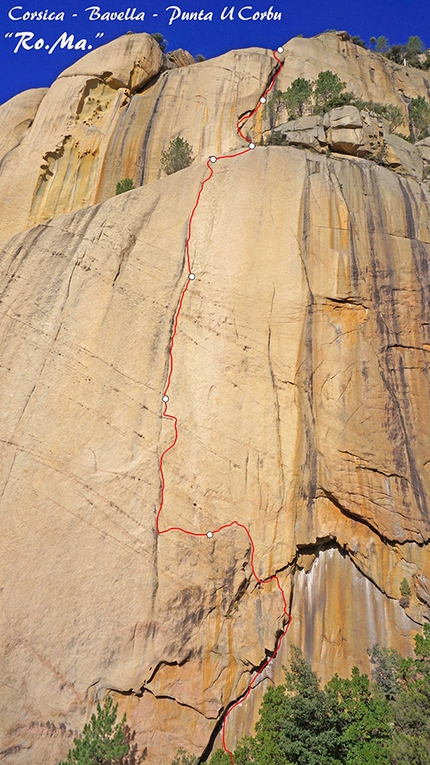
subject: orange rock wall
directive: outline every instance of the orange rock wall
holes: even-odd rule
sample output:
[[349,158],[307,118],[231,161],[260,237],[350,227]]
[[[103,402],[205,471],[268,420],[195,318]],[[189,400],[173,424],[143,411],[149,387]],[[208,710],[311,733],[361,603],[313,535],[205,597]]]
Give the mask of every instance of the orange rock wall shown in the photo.
[[[165,460],[166,494],[163,522],[203,532],[235,518],[249,527],[256,544],[256,568],[261,579],[277,571],[290,601],[293,620],[288,639],[267,676],[280,681],[290,642],[298,643],[324,680],[336,671],[347,675],[353,662],[368,670],[367,649],[376,641],[408,652],[420,624],[429,617],[428,495],[428,326],[424,319],[426,264],[429,252],[429,195],[425,188],[360,158],[328,159],[289,147],[271,147],[217,165],[194,218],[191,257],[197,278],[187,296],[177,335],[170,407],[179,420],[180,442]],[[4,666],[7,763],[40,762],[53,764],[70,744],[67,729],[80,729],[94,701],[113,688],[150,763],[172,757],[179,744],[202,753],[230,701],[242,693],[282,627],[282,604],[274,586],[256,587],[250,571],[248,538],[239,530],[224,531],[215,540],[189,538],[176,532],[157,538],[154,525],[160,490],[158,457],[173,435],[160,414],[172,318],[184,278],[185,227],[207,166],[200,163],[180,173],[87,210],[63,216],[10,240],[3,248],[2,348],[3,380],[2,566],[5,585]],[[267,679],[231,717],[227,734],[230,744],[250,729]],[[414,591],[408,610],[399,606],[399,584],[405,575]]]
[[[4,239],[1,250],[0,503],[2,726],[0,749],[7,765],[56,765],[99,701],[111,690],[135,732],[139,751],[149,765],[171,760],[180,745],[200,755],[215,742],[225,711],[240,696],[273,648],[285,622],[280,595],[273,583],[257,587],[251,571],[249,537],[239,528],[226,529],[210,540],[172,532],[158,537],[155,522],[160,496],[159,456],[172,441],[172,425],[161,416],[172,326],[187,272],[184,254],[190,213],[208,170],[203,157],[245,146],[233,130],[239,115],[256,104],[273,67],[272,53],[253,49],[177,69],[145,35],[127,38],[92,53],[61,76],[49,91],[3,108],[9,149],[0,168],[0,182],[11,184],[4,210]],[[247,702],[232,712],[226,732],[229,746],[252,728],[265,687],[282,679],[291,643],[297,643],[325,682],[335,671],[347,676],[353,663],[368,671],[368,649],[376,642],[411,653],[414,635],[430,617],[429,499],[429,313],[430,197],[427,185],[357,157],[325,156],[289,147],[260,147],[234,159],[217,161],[193,219],[190,255],[196,278],[186,295],[175,342],[169,409],[179,420],[179,441],[163,462],[166,482],[162,523],[204,533],[234,519],[248,527],[255,542],[255,567],[261,580],[277,572],[294,619],[280,652]],[[381,83],[390,64],[333,34],[310,41],[290,41],[279,87],[323,64],[357,84],[365,61],[379,60]],[[194,144],[196,162],[175,175],[159,179],[159,154],[178,133]],[[115,181],[128,174],[145,185],[115,198]],[[413,592],[408,605],[400,606],[400,583],[405,576]],[[413,72],[410,93],[422,92],[424,73]],[[363,98],[376,98],[371,75],[363,81]],[[262,109],[255,124],[255,136],[266,124]]]

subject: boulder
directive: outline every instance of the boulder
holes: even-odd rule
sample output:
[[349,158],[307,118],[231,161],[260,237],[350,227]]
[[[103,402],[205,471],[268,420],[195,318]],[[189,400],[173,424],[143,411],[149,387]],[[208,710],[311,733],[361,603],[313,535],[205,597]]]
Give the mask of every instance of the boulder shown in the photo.
[[70,66],[59,75],[59,79],[69,77],[95,77],[101,80],[114,89],[121,88],[132,90],[139,90],[162,69],[166,59],[157,41],[149,34],[143,33],[139,34],[124,35],[89,53]]
[[174,68],[186,66],[196,63],[195,59],[189,52],[182,49],[177,49],[177,50],[166,53],[166,57],[169,67],[170,68]]
[[339,127],[334,129],[330,127],[326,133],[328,146],[331,150],[351,155],[357,155],[358,151],[363,148],[363,130],[360,128],[345,128]]
[[324,127],[329,128],[332,130],[342,130],[347,128],[354,129],[360,129],[362,126],[362,118],[358,109],[358,108],[352,105],[345,105],[347,106],[338,107],[331,110],[324,115]]
[[282,124],[275,128],[273,132],[278,132],[287,137],[287,143],[293,143],[292,134],[303,136],[307,135],[317,140],[309,143],[306,138],[304,143],[301,144],[318,148],[317,144],[326,145],[326,138],[324,129],[322,116],[316,115],[314,116],[306,116]]
[[323,119],[322,115],[306,115],[297,119],[284,123],[275,129],[282,129],[284,133],[292,130],[296,131],[297,130],[302,131],[304,130],[309,131],[314,130],[323,125]]
[[289,131],[285,133],[286,143],[290,145],[298,146],[306,148],[311,148],[317,151],[321,152],[322,150],[321,144],[317,138],[313,136],[311,131]]
[[430,137],[429,137],[415,143],[418,153],[423,160],[427,163],[430,163]]
[[384,136],[384,151],[383,160],[385,164],[399,172],[410,175],[418,180],[422,180],[424,163],[418,148],[414,145],[394,134],[389,134]]

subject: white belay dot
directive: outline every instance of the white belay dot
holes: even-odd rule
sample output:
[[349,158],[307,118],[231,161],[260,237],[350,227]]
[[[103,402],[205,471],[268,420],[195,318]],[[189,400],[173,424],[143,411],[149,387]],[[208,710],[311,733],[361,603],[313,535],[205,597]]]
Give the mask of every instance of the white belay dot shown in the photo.
[[166,403],[169,401],[169,396],[165,395],[162,397],[162,401]]
[[260,101],[262,104],[266,103],[266,99],[263,95],[260,99]]
[[194,280],[196,277],[194,273],[190,273],[188,276],[189,280]]
[[217,160],[216,156],[212,155],[211,157],[210,155],[210,161],[211,163],[215,163]]
[[284,52],[284,48],[281,46],[280,45],[277,49],[277,52],[282,53]]
[[212,538],[213,537],[213,533],[212,531],[208,531],[206,534],[206,535],[208,538]]
[[250,144],[249,142],[249,149],[255,149],[255,145],[252,141]]

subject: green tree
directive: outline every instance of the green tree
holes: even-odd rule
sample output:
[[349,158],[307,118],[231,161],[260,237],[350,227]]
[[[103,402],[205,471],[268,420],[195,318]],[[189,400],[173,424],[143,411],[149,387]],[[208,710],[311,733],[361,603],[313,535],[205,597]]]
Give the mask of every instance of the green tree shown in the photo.
[[420,140],[428,136],[430,132],[430,104],[423,96],[419,96],[416,98],[412,98],[410,104],[410,115],[414,129],[415,137]]
[[223,749],[219,748],[212,754],[208,765],[231,765],[230,757]]
[[363,101],[359,99],[354,99],[352,103],[360,109],[365,108],[385,118],[389,122],[391,131],[393,131],[403,123],[404,119],[402,111],[399,106],[383,104],[379,102],[367,101]]
[[161,159],[161,166],[165,173],[169,175],[189,166],[194,160],[192,147],[186,140],[179,136],[174,139],[172,139],[167,150],[162,152]]
[[197,765],[198,761],[198,757],[194,756],[184,748],[180,747],[177,751],[172,761],[171,765]]
[[372,680],[385,696],[389,700],[394,699],[400,690],[401,685],[402,667],[403,662],[402,658],[398,652],[391,648],[381,648],[377,643],[368,652],[372,668]]
[[338,75],[329,70],[320,72],[316,81],[314,90],[315,108],[315,113],[325,113],[331,109],[351,102],[352,94],[344,92],[346,83],[342,81]]
[[154,33],[150,36],[157,42],[158,42],[160,48],[163,53],[165,52],[168,44],[168,42],[163,36],[161,33]]
[[393,765],[430,765],[430,624],[425,624],[423,635],[415,635],[415,659],[403,659],[402,666],[401,689],[393,701],[394,717],[393,748]]
[[392,45],[385,54],[386,58],[387,58],[395,63],[399,64],[403,64],[405,59],[405,45]]
[[282,99],[288,111],[289,119],[295,119],[302,116],[306,109],[310,107],[313,88],[313,83],[305,78],[299,77],[292,82],[290,86],[282,95]]
[[116,195],[129,191],[133,189],[134,189],[134,184],[133,179],[129,178],[125,178],[117,182],[116,187]]
[[379,36],[376,40],[374,50],[378,53],[386,53],[389,49],[389,41],[387,37],[385,36]]
[[85,724],[81,735],[73,740],[74,747],[69,749],[66,760],[59,765],[115,765],[121,763],[124,757],[129,753],[130,747],[127,738],[127,733],[125,724],[126,716],[117,724],[116,720],[118,705],[114,705],[112,697],[107,696],[103,706],[97,703],[97,712],[91,716],[90,722]]
[[404,123],[404,119],[402,111],[400,107],[395,105],[384,105],[385,109],[380,113],[386,118],[390,125],[390,129],[393,131],[398,127]]
[[338,705],[338,712],[344,751],[344,761],[346,765],[388,765],[391,761],[391,724],[393,715],[391,707],[383,693],[373,690],[368,676],[359,672],[358,668],[354,666],[350,679],[341,679],[336,675],[326,687],[326,693],[333,695]]
[[400,594],[404,597],[408,597],[412,595],[411,591],[410,586],[406,578],[404,577],[401,582],[400,585],[399,590],[400,588]]
[[425,50],[425,47],[423,42],[418,36],[414,35],[414,36],[409,37],[408,41],[405,46],[405,59],[409,65],[421,67],[420,56]]
[[273,130],[277,123],[280,115],[286,108],[284,93],[279,89],[277,89],[272,91],[267,103],[267,107],[269,120],[269,125],[271,130]]
[[317,677],[305,660],[298,648],[292,647],[291,670],[286,672],[285,684],[270,688],[264,696],[260,711],[260,718],[256,725],[256,733],[254,737],[247,737],[241,741],[234,754],[236,765],[248,765],[253,762],[257,765],[321,765],[339,765],[341,761],[339,757],[341,744],[336,711],[336,702],[333,696],[328,695],[320,689]]
[[358,46],[366,49],[367,47],[366,43],[365,42],[359,35],[356,35],[351,38],[353,43]]

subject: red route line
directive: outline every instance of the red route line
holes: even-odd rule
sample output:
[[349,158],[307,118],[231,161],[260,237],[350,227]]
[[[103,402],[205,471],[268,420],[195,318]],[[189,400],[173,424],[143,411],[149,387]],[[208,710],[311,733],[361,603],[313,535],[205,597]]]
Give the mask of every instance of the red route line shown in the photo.
[[268,86],[264,91],[257,104],[253,109],[238,119],[236,126],[238,135],[250,145],[246,148],[233,154],[214,156],[209,158],[206,163],[209,173],[202,181],[188,222],[187,235],[185,249],[188,272],[187,282],[182,290],[174,318],[172,331],[169,346],[169,366],[167,379],[163,394],[164,407],[162,412],[162,416],[172,421],[174,428],[174,438],[172,442],[161,454],[159,460],[159,468],[161,481],[160,502],[156,517],[156,530],[159,536],[174,531],[178,531],[193,537],[206,537],[208,533],[212,536],[228,528],[236,527],[244,530],[249,540],[251,547],[250,564],[253,576],[259,586],[275,581],[277,588],[281,595],[283,604],[283,614],[287,620],[283,630],[277,639],[275,649],[262,665],[249,684],[243,696],[230,707],[224,717],[222,725],[222,742],[224,751],[229,754],[231,764],[234,765],[233,753],[228,749],[225,741],[227,720],[232,711],[246,700],[255,686],[256,681],[267,667],[275,658],[291,623],[292,618],[288,611],[287,602],[284,590],[276,573],[261,580],[256,571],[254,562],[255,554],[255,544],[247,526],[235,520],[209,532],[196,532],[185,529],[179,526],[172,526],[164,529],[160,529],[160,516],[164,506],[165,486],[165,479],[163,465],[165,456],[176,446],[179,436],[177,416],[167,414],[168,404],[168,393],[171,383],[174,365],[173,360],[173,349],[178,327],[178,322],[186,293],[194,276],[192,272],[190,253],[190,245],[193,221],[205,184],[214,176],[213,163],[222,159],[231,159],[247,153],[256,147],[250,139],[242,133],[242,129],[248,119],[255,115],[265,101],[267,95],[272,89],[284,63],[277,55],[278,49],[272,52],[278,64]]

